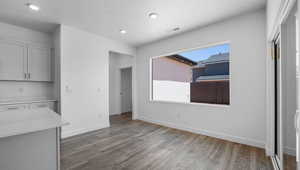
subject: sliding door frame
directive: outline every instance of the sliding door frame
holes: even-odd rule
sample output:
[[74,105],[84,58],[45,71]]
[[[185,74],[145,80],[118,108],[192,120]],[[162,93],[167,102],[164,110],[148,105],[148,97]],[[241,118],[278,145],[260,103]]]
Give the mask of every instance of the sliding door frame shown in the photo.
[[[266,101],[267,123],[267,131],[266,150],[266,154],[271,157],[275,169],[282,170],[283,162],[278,167],[277,160],[275,153],[275,105],[276,107],[275,100],[275,88],[274,84],[275,80],[275,69],[274,54],[275,56],[273,45],[279,34],[280,36],[280,46],[284,45],[284,37],[282,37],[282,33],[284,33],[284,29],[283,25],[293,8],[296,4],[297,0],[284,0],[286,1],[281,1],[280,8],[278,11],[276,18],[273,25],[271,25],[272,28],[270,34],[267,35],[267,45],[268,51],[266,61]],[[281,50],[281,57],[285,57],[282,54],[282,47]],[[281,147],[282,153],[284,148]],[[281,139],[282,142],[282,136]]]
[[282,136],[283,130],[282,121],[283,119],[282,112],[283,114],[282,103],[283,96],[282,91],[283,81],[282,77],[283,69],[282,64],[284,64],[281,59],[282,55],[282,46],[283,44],[281,34],[281,30],[280,33],[278,33],[276,37],[273,41],[272,53],[274,66],[274,97],[274,119],[273,124],[274,132],[273,130],[274,138],[273,137],[274,143],[273,147],[274,151],[274,155],[271,158],[275,169],[279,169],[279,170],[283,169],[283,140]]

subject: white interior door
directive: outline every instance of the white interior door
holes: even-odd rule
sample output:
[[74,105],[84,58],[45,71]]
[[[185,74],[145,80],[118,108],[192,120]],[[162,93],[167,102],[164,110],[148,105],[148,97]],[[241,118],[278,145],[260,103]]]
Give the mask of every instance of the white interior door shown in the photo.
[[28,57],[28,73],[30,74],[28,78],[29,80],[36,81],[52,81],[52,73],[51,69],[52,65],[51,49],[50,48],[46,48],[30,46],[29,48]]
[[126,69],[121,69],[121,94],[120,92],[121,98],[121,113],[130,112],[132,111],[132,69],[130,68],[124,68]]
[[24,80],[25,78],[25,74],[27,71],[27,50],[25,45],[21,43],[0,40],[0,80]]

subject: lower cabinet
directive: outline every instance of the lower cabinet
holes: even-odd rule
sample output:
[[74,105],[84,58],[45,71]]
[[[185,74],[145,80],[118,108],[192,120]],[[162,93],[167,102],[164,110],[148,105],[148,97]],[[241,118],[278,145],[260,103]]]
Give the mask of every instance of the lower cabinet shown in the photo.
[[56,102],[52,101],[54,102],[40,102],[36,103],[20,104],[13,104],[1,105],[0,108],[0,112],[11,110],[29,109],[42,108],[48,108],[56,112]]
[[15,104],[17,105],[11,104],[13,105],[6,105],[0,106],[0,112],[11,110],[16,110],[27,109],[28,108],[28,104]]
[[54,102],[46,102],[44,103],[34,103],[30,104],[30,108],[34,109],[37,108],[48,108],[54,111],[56,111],[55,104]]

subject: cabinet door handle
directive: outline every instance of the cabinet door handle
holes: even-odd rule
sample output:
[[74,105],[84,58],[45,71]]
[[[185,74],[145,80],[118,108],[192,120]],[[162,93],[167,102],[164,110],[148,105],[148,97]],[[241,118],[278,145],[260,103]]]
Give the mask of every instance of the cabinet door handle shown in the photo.
[[49,106],[47,104],[43,104],[36,106],[40,108],[47,107]]
[[14,110],[18,109],[18,107],[8,107],[7,110]]
[[28,79],[30,79],[31,75],[32,74],[28,73]]
[[27,79],[27,73],[24,73],[24,79]]

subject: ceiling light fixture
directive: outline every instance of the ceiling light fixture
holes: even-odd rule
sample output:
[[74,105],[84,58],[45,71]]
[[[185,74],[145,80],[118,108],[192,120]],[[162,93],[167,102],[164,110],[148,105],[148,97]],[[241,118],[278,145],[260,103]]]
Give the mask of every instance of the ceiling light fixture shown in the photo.
[[31,3],[27,3],[26,6],[30,9],[34,11],[39,11],[40,9],[40,7]]
[[126,30],[120,29],[120,33],[122,34],[126,34],[128,32]]
[[151,19],[155,19],[158,18],[158,14],[156,13],[151,13],[148,15]]

